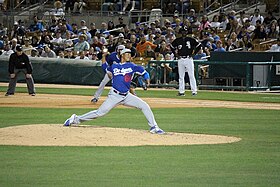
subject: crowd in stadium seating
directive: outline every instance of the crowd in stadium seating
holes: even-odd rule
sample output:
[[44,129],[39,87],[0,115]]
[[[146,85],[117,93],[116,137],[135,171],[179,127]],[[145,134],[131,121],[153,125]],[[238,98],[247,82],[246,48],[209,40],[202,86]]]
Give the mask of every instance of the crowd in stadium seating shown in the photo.
[[54,19],[48,26],[38,21],[38,17],[34,16],[33,24],[26,26],[19,20],[14,23],[13,29],[7,30],[4,25],[0,23],[0,54],[8,56],[15,50],[16,45],[22,45],[26,54],[35,57],[83,59],[96,60],[101,59],[103,49],[108,48],[109,52],[113,52],[118,44],[123,44],[130,48],[133,52],[135,57],[159,59],[164,59],[168,54],[168,58],[174,58],[169,45],[179,34],[179,27],[188,27],[188,33],[194,35],[202,43],[203,48],[194,59],[200,59],[206,56],[209,56],[211,51],[231,51],[238,50],[249,51],[254,49],[254,42],[264,41],[268,39],[276,39],[280,37],[279,32],[280,18],[276,19],[270,11],[267,15],[260,15],[259,9],[255,9],[254,15],[247,16],[243,11],[237,16],[234,10],[227,13],[222,10],[210,21],[206,15],[200,17],[196,16],[195,10],[191,9],[184,19],[179,18],[179,14],[174,14],[173,19],[158,20],[148,23],[137,23],[131,29],[123,22],[123,18],[119,17],[119,23],[114,23],[113,21],[105,22],[98,26],[93,23],[86,23],[83,19],[78,23],[70,23],[65,19]]

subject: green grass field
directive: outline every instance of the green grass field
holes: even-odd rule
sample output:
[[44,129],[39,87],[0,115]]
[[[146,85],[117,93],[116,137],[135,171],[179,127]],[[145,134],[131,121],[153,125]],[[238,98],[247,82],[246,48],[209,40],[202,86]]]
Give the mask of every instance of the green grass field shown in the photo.
[[[240,186],[244,187],[267,186],[280,186],[280,110],[242,109],[208,108],[172,108],[167,109],[152,109],[158,123],[165,131],[193,133],[216,134],[234,136],[242,138],[240,142],[230,144],[210,145],[171,146],[108,147],[32,147],[10,146],[0,146],[0,186],[6,187],[13,186],[48,186],[109,186],[146,186],[174,186]],[[78,109],[22,108],[0,107],[0,127],[30,124],[60,124],[73,113],[82,114],[90,109]],[[123,108],[115,108],[105,117],[85,123],[89,125],[99,125],[111,127],[125,127],[148,130],[148,126],[144,116],[138,110]],[[201,99],[243,101],[268,102],[280,103],[280,95],[272,94],[256,94],[200,91],[198,96],[191,99]],[[93,89],[63,89],[37,88],[38,93],[50,93],[71,94],[92,95]],[[171,97],[175,98],[176,90],[156,91],[151,90],[147,92],[139,91],[138,96],[143,97]],[[17,88],[17,92],[26,92],[26,88]],[[6,88],[0,86],[0,91],[4,92]],[[189,95],[184,98],[191,98]]]

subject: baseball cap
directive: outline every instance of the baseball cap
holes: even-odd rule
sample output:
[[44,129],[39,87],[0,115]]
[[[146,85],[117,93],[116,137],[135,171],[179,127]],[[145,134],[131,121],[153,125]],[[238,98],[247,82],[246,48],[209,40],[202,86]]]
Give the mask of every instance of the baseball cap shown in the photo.
[[117,50],[121,50],[125,49],[125,46],[123,45],[119,45],[117,48]]
[[121,33],[120,32],[119,37],[125,38],[123,37],[125,36]]
[[17,47],[16,45],[16,51],[22,51],[22,46],[18,45]]
[[123,55],[121,54],[127,53],[131,53],[131,50],[129,49],[123,49],[120,54]]

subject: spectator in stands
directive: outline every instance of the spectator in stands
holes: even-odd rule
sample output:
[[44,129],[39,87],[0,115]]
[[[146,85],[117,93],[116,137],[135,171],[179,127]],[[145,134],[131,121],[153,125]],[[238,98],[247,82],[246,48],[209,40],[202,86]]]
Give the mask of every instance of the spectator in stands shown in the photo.
[[8,43],[4,45],[4,50],[1,55],[2,56],[9,56],[15,52],[11,49],[11,47]]
[[90,28],[89,32],[93,38],[94,35],[95,36],[97,31],[95,23],[90,23]]
[[83,12],[84,7],[86,7],[86,3],[82,0],[79,0],[75,2],[74,5],[73,11],[74,13],[78,13],[82,14]]
[[194,32],[198,31],[198,27],[199,28],[201,23],[200,22],[198,19],[198,17],[194,17],[194,21],[191,25],[192,31]]
[[27,37],[25,38],[24,39],[24,46],[23,44],[22,48],[25,54],[30,56],[31,54],[31,50],[32,52],[33,47],[30,43],[30,39]]
[[101,50],[103,47],[103,43],[100,42],[97,36],[95,36],[92,38],[92,42],[91,47],[94,47],[95,49],[99,48]]
[[220,25],[220,29],[224,31],[227,29],[227,25],[229,22],[229,20],[227,16],[223,10],[222,8],[220,11],[219,17],[219,21],[221,24]]
[[106,45],[107,43],[105,42],[107,42],[104,35],[102,33],[98,32],[97,31],[96,35],[98,39],[99,42],[103,44],[101,45]]
[[204,51],[202,47],[198,52],[193,58],[195,60],[199,60],[204,59],[207,55],[205,51],[208,51],[209,53],[210,55],[210,53],[207,47],[206,48],[205,46]]
[[108,34],[108,30],[107,23],[103,22],[101,24],[101,28],[99,29],[99,33],[102,33],[100,34],[104,33]]
[[92,37],[89,31],[88,30],[87,26],[82,26],[78,35],[85,34],[87,37],[87,41],[90,42]]
[[280,38],[277,39],[277,44],[272,45],[269,51],[272,52],[280,52]]
[[86,52],[84,51],[79,51],[79,54],[75,59],[85,60],[89,60],[90,59],[86,56],[85,55]]
[[273,14],[270,10],[267,14],[266,18],[265,16],[263,23],[265,27],[266,26],[270,25],[273,20],[277,20],[277,18],[273,16]]
[[10,38],[18,38],[18,36],[22,36],[22,37],[24,36],[26,31],[25,30],[22,26],[19,25],[19,22],[15,21],[13,27],[12,31],[10,33]]
[[173,29],[174,29],[175,35],[177,36],[179,32],[180,27],[181,29],[182,23],[181,21],[178,17],[175,21],[175,25]]
[[180,18],[179,17],[179,13],[176,9],[173,16],[172,24],[171,22],[171,27],[174,28],[176,24],[176,19]]
[[30,57],[40,57],[38,51],[37,50],[33,48],[31,51]]
[[75,57],[71,48],[67,48],[69,49],[66,49],[66,53],[64,57],[64,58],[71,59],[75,59]]
[[16,51],[16,47],[18,44],[18,40],[15,38],[14,37],[11,41],[11,49],[15,52]]
[[243,51],[252,51],[250,50],[254,49],[254,47],[250,38],[250,36],[251,35],[247,34],[243,36],[241,41],[240,46],[241,47],[243,48]]
[[33,20],[34,23],[30,25],[29,30],[32,32],[39,31],[37,30],[42,31],[43,31],[44,27],[43,29],[43,25],[40,21],[39,23],[39,20],[37,16],[35,16],[34,15]]
[[0,24],[0,37],[2,37],[6,35],[7,34],[7,30],[9,30],[5,27],[4,26],[1,22]]
[[226,41],[226,45],[225,49],[226,51],[230,51],[234,50],[238,48],[238,46],[237,46],[233,43],[231,38],[228,38]]
[[72,28],[71,23],[70,25],[64,17],[62,20],[62,25],[65,25],[67,30],[72,32],[73,29]]
[[71,27],[72,25],[72,32],[76,35],[78,35],[79,31],[78,26],[76,23],[72,23]]
[[190,9],[189,13],[186,18],[186,20],[187,18],[192,25],[195,21],[195,17],[197,17],[195,14],[195,10],[194,9]]
[[162,39],[161,30],[158,28],[156,28],[155,37],[154,38],[154,42],[152,42],[156,45],[159,45],[161,43]]
[[221,40],[219,40],[216,42],[217,48],[213,51],[218,52],[226,52],[225,47],[224,49],[223,44]]
[[221,23],[219,21],[219,16],[218,15],[214,15],[212,21],[210,23],[210,27],[213,28],[220,28]]
[[65,7],[65,11],[68,11],[66,12],[71,13],[71,10],[72,12],[74,8],[74,4],[76,0],[66,0]]
[[[50,49],[54,50],[52,49],[54,49],[54,45],[51,41],[50,36],[46,36],[45,39],[45,41],[41,41],[39,44],[43,46],[44,45],[48,45]],[[33,47],[37,47],[38,45],[33,46],[35,45],[33,43],[32,45]]]
[[208,30],[210,27],[210,22],[208,21],[208,17],[205,15],[203,15],[200,23],[201,23],[198,29],[200,31],[204,30]]
[[152,43],[148,41],[146,41],[146,38],[144,34],[143,34],[139,37],[141,37],[140,40],[141,41],[137,44],[136,48],[137,52],[139,55],[136,55],[142,57],[145,55],[146,54],[144,54],[148,44],[149,45],[150,45],[152,49],[155,49],[157,46]]
[[79,38],[78,42],[74,45],[74,52],[76,52],[76,53],[80,51],[88,51],[90,47],[89,43],[86,41],[87,37],[85,34],[81,34],[80,33]]
[[90,47],[89,51],[86,55],[89,59],[90,60],[98,60],[96,51],[95,50],[93,47]]
[[190,4],[190,0],[180,0],[179,2],[178,0],[175,6],[175,9],[179,12],[181,12],[181,14],[186,14],[189,8]]
[[240,14],[239,18],[237,18],[238,23],[243,26],[245,22],[248,18],[246,16],[245,11],[241,11]]
[[136,48],[136,47],[138,43],[137,38],[135,34],[132,34],[130,37],[130,41],[132,44],[132,46]]
[[277,39],[279,36],[279,29],[277,29],[278,25],[277,26],[277,22],[278,21],[274,20],[268,25],[268,29],[267,27],[268,31],[267,38],[273,39]]
[[253,41],[257,39],[262,40],[266,40],[267,36],[267,34],[264,28],[264,25],[262,25],[260,20],[257,20],[256,23],[256,28],[253,33],[252,35]]
[[129,40],[126,41],[126,46],[125,44],[126,48],[131,50],[131,57],[134,58],[137,56],[137,52],[135,47],[133,46],[131,41]]
[[42,51],[41,57],[52,58],[56,58],[57,57],[54,51],[50,49],[48,45],[45,45],[44,48],[43,53]]
[[57,31],[54,39],[50,41],[53,45],[54,46],[53,50],[56,51],[59,47],[63,45],[63,40],[61,36],[61,32],[59,30],[58,33]]
[[125,25],[124,22],[122,21],[124,21],[122,16],[121,16],[117,19],[119,20],[119,24],[116,25],[116,28],[120,28],[121,27],[125,28],[126,27],[126,23]]
[[166,43],[163,39],[160,44],[155,48],[155,51],[156,59],[158,59],[161,53],[161,56],[162,54],[164,59],[166,55],[167,54],[172,53],[172,52],[169,46],[168,47]]
[[144,57],[143,55],[144,58],[149,58],[153,60],[154,59],[156,59],[156,56],[154,51],[149,44],[148,46],[147,44],[146,49],[144,53]]
[[73,39],[71,39],[72,36],[70,31],[66,31],[66,39],[63,39],[62,43],[63,45],[64,50],[66,48],[73,47],[74,43],[73,45]]
[[59,50],[58,53],[57,59],[58,58],[62,58],[63,59],[65,55],[64,56],[64,51],[63,50]]
[[120,33],[118,37],[116,42],[117,46],[120,45],[124,45],[125,41],[123,33]]
[[54,16],[54,19],[60,19],[65,15],[64,11],[62,7],[63,7],[63,4],[59,1],[55,1],[54,4],[54,10],[53,8],[50,12],[50,15]]
[[251,16],[250,19],[252,25],[256,26],[257,24],[257,20],[259,20],[261,24],[263,23],[264,19],[264,18],[261,14],[260,16],[260,11],[257,7],[254,12],[254,15]]
[[236,18],[233,18],[231,22],[230,21],[231,25],[230,23],[229,35],[231,35],[233,33],[240,33],[241,29],[242,29],[242,25],[239,24]]
[[165,36],[165,40],[167,44],[169,44],[173,42],[176,38],[174,31],[171,27],[168,27],[167,30],[167,32]]
[[114,36],[113,35],[109,35],[109,36],[106,43],[108,44],[106,44],[106,48],[107,48],[109,53],[110,53],[114,52],[117,46],[116,42],[114,40]]

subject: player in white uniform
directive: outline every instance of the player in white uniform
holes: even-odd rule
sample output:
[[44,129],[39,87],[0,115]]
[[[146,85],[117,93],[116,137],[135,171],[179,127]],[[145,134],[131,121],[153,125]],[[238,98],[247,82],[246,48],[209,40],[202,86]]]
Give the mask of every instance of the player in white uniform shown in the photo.
[[194,69],[193,56],[201,49],[201,45],[196,39],[187,36],[187,28],[181,27],[183,28],[180,28],[179,32],[182,36],[178,38],[175,39],[171,44],[171,48],[174,54],[179,58],[178,61],[179,84],[179,91],[178,96],[185,96],[185,73],[187,72],[189,77],[192,94],[193,96],[197,95],[197,88],[196,81],[194,73]]
[[[121,51],[121,63],[112,64],[110,67],[106,62],[102,64],[103,69],[105,69],[109,76],[112,80],[112,87],[108,94],[107,98],[98,109],[79,116],[74,114],[69,118],[65,121],[64,126],[70,126],[73,124],[78,124],[82,122],[91,120],[103,116],[116,106],[121,104],[127,106],[133,107],[141,110],[145,116],[147,120],[150,127],[150,132],[157,134],[164,134],[165,132],[161,129],[159,127],[156,122],[152,111],[147,103],[138,97],[134,95],[129,92],[131,81],[134,73],[138,73],[138,74],[142,75],[146,72],[143,67],[130,62],[131,58],[131,52],[128,48]],[[149,86],[149,80],[147,80],[148,84]]]

